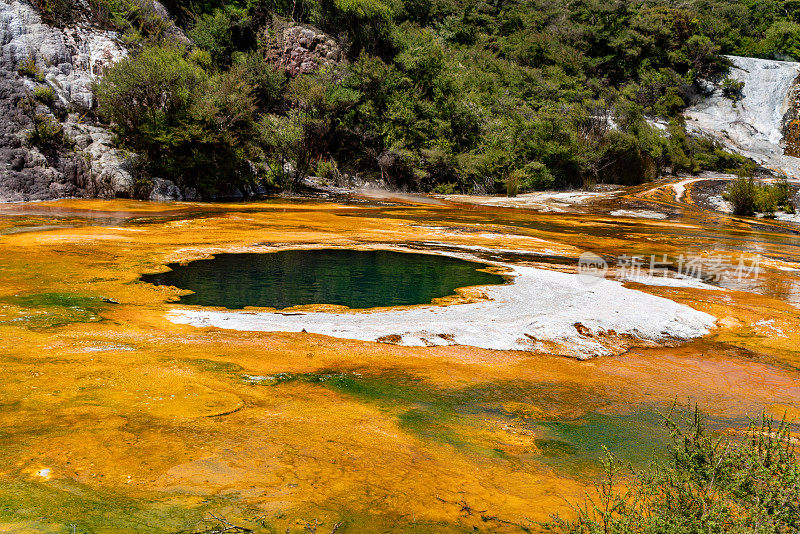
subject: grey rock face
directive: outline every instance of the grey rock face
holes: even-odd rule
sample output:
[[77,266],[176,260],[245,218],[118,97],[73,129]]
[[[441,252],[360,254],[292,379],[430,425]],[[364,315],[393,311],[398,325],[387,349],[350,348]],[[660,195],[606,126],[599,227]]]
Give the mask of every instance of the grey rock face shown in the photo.
[[15,72],[24,62],[32,60],[63,104],[76,104],[90,109],[95,103],[90,85],[111,65],[126,55],[126,51],[118,42],[115,32],[102,31],[83,25],[59,29],[43,23],[40,16],[31,5],[15,0],[9,3],[0,3],[0,42],[2,49],[0,56],[0,65],[5,71]]
[[335,64],[342,59],[343,55],[340,47],[331,36],[313,27],[293,24],[279,28],[275,28],[275,37],[266,36],[270,41],[270,58],[290,74],[294,75],[312,72],[319,68]]
[[158,178],[153,178],[152,183],[153,187],[148,200],[160,202],[176,201],[183,200],[183,196],[180,190],[176,184],[169,180]]
[[76,153],[60,153],[56,151],[45,153],[36,148],[28,146],[24,132],[33,127],[31,119],[21,111],[19,104],[28,95],[28,91],[20,78],[0,69],[0,201],[15,201],[42,200],[70,196],[86,196],[86,190],[82,187],[89,182],[89,171],[86,162]]
[[[22,201],[72,197],[103,196],[132,196],[134,180],[127,168],[127,155],[113,147],[111,134],[103,128],[82,124],[76,113],[63,120],[67,108],[90,108],[95,105],[91,86],[112,64],[125,56],[126,51],[117,41],[115,33],[94,29],[85,24],[59,29],[43,23],[40,16],[30,4],[16,0],[0,0],[0,201]],[[33,113],[54,122],[61,122],[67,139],[75,142],[74,147],[67,143],[60,147],[38,149],[27,140],[27,133],[33,128],[32,113],[23,113],[21,103],[30,101],[34,88],[51,87],[57,99],[52,105],[37,104]],[[16,71],[25,63],[36,65],[34,71],[24,78]]]
[[685,111],[687,130],[696,134],[707,136],[718,141],[729,150],[743,155],[770,169],[796,179],[800,178],[800,158],[784,154],[784,118],[790,107],[790,102],[800,71],[800,63],[728,56],[732,64],[730,77],[744,83],[741,99],[735,103],[724,96],[718,88],[711,96],[696,103]]
[[131,197],[134,189],[135,181],[130,171],[130,161],[133,155],[113,147],[113,135],[104,128],[80,123],[78,115],[71,115],[65,123],[65,131],[76,143],[76,150],[90,165],[89,195],[103,197]]
[[[191,45],[191,41],[181,29],[173,23],[170,22],[164,30],[164,36],[169,39],[187,45]],[[165,21],[171,21],[170,15],[166,7],[162,3],[157,0],[152,1],[154,11]]]

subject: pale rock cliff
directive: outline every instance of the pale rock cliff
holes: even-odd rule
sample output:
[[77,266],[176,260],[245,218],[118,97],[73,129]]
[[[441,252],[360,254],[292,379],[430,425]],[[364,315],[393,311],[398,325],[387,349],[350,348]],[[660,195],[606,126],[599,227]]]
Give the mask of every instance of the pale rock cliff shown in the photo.
[[687,129],[691,132],[712,137],[729,150],[747,156],[763,166],[793,178],[800,178],[800,159],[785,154],[786,144],[784,127],[786,118],[793,109],[794,104],[792,99],[800,72],[800,63],[729,56],[732,65],[729,76],[737,81],[744,82],[741,98],[737,102],[725,97],[720,89],[716,89],[711,96],[690,107],[685,113]]

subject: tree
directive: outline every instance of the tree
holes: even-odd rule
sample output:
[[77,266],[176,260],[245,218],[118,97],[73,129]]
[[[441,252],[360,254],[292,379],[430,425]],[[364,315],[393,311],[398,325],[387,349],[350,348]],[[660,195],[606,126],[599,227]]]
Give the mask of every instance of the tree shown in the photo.
[[181,143],[183,139],[178,127],[188,120],[190,109],[200,86],[206,84],[208,78],[202,68],[186,59],[184,48],[178,46],[166,45],[147,47],[138,54],[126,57],[108,71],[96,89],[99,113],[111,121],[123,141],[129,148],[143,153],[152,159],[157,157],[161,152]]
[[392,4],[379,0],[319,0],[322,27],[328,31],[340,34],[349,42],[349,51],[352,57],[356,57],[363,51],[379,55],[388,53],[391,48],[390,35],[395,9]]
[[206,196],[235,187],[245,192],[253,186],[256,174],[252,160],[258,158],[253,135],[255,106],[251,87],[234,71],[210,76],[178,45],[156,45],[144,48],[140,53],[120,61],[106,75],[96,88],[100,114],[113,124],[122,145],[143,155],[146,169],[152,175],[169,176],[185,189],[192,188]]

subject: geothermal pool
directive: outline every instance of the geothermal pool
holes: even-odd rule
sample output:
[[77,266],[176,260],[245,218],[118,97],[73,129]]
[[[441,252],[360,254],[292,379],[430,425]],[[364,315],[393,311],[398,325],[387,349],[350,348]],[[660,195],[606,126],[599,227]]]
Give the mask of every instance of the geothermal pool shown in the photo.
[[247,307],[284,308],[316,304],[338,305],[356,309],[423,304],[429,304],[435,299],[453,295],[457,288],[505,283],[504,277],[484,271],[488,265],[443,255],[411,253],[383,250],[311,249],[307,250],[284,250],[261,254],[223,254],[210,259],[194,261],[184,264],[170,264],[167,272],[143,276],[142,281],[159,285],[173,286],[194,292],[180,298],[181,304],[211,306],[238,309]]

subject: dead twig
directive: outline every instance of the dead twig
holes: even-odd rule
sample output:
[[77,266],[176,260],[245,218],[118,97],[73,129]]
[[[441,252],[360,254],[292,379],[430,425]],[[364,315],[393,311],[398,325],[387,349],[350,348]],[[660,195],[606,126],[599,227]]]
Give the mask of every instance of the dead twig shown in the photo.
[[209,514],[210,518],[203,519],[201,523],[214,523],[213,525],[209,525],[201,528],[193,528],[180,531],[175,534],[244,534],[251,533],[254,531],[246,527],[235,525],[223,517],[219,517],[210,512]]

